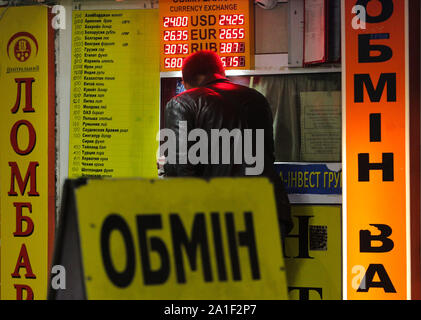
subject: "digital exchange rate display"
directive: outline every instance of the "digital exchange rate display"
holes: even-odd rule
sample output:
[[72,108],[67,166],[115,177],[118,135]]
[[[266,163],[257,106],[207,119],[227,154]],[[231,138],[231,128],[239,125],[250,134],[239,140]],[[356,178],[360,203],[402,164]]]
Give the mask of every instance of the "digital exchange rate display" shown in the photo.
[[246,0],[225,0],[221,1],[209,0],[184,1],[176,0],[160,0],[159,5],[160,19],[161,49],[160,70],[164,72],[181,70],[182,64],[185,57],[194,52],[201,50],[211,50],[220,55],[225,68],[245,70],[254,69],[254,29],[252,23],[253,2]]

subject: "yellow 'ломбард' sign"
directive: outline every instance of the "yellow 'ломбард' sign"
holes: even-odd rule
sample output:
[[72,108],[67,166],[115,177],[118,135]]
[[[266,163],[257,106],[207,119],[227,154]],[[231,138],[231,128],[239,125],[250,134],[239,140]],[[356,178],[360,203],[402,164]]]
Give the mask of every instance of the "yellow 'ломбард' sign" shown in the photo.
[[40,6],[0,8],[0,80],[0,191],[1,258],[1,299],[45,299],[47,295],[47,285],[54,234],[55,208],[55,159],[54,122],[55,118],[54,59],[53,32],[49,24],[48,8]]

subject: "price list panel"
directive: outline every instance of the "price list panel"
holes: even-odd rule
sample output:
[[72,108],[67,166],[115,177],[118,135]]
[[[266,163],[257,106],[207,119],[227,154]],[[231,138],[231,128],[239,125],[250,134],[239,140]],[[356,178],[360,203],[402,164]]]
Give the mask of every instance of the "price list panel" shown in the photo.
[[157,148],[156,135],[159,129],[159,41],[158,10],[118,10],[96,11],[77,11],[73,12],[70,130],[69,177],[92,177],[156,177],[156,152]]
[[180,71],[185,57],[194,52],[201,50],[211,50],[218,54],[227,70],[237,69],[242,70],[249,70],[254,68],[254,28],[252,24],[253,18],[253,1],[245,0],[224,0],[220,1],[202,0],[183,2],[172,0],[160,0],[159,4],[161,43],[160,49],[161,53],[160,65],[161,72]]

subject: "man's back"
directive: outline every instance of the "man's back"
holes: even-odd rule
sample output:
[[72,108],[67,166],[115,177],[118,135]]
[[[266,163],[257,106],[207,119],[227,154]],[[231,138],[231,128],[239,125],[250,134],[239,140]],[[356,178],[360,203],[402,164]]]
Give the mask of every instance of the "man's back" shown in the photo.
[[[265,97],[255,90],[247,87],[235,84],[225,79],[219,79],[197,88],[189,90],[173,98],[167,105],[165,115],[165,127],[176,132],[177,144],[184,130],[189,134],[195,129],[203,129],[206,133],[207,155],[200,157],[206,161],[194,165],[187,156],[187,164],[165,164],[165,176],[196,176],[200,177],[243,176],[248,175],[247,170],[254,169],[255,175],[267,176],[274,184],[278,208],[281,218],[287,226],[288,232],[291,224],[288,200],[281,181],[274,168],[274,155],[272,117],[271,110]],[[191,148],[197,141],[188,141],[187,150]],[[182,148],[178,144],[177,149],[177,160]],[[198,153],[204,150],[197,150]]]

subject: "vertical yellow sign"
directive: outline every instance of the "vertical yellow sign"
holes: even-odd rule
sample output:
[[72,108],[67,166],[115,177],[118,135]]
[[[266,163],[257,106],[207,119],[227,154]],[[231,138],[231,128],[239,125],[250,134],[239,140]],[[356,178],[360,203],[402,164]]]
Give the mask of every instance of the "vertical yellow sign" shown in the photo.
[[1,192],[0,199],[1,251],[1,299],[46,299],[49,262],[53,237],[54,218],[54,105],[51,96],[55,92],[49,76],[51,59],[50,52],[54,52],[54,48],[49,48],[52,33],[48,23],[48,8],[39,6],[29,7],[5,8],[0,10],[3,17],[0,23],[0,88],[1,92],[0,111],[0,188]]
[[73,15],[71,96],[70,146],[69,177],[89,176],[114,177],[156,177],[156,153],[158,146],[156,136],[159,129],[159,38],[158,9],[148,10],[75,11]]

